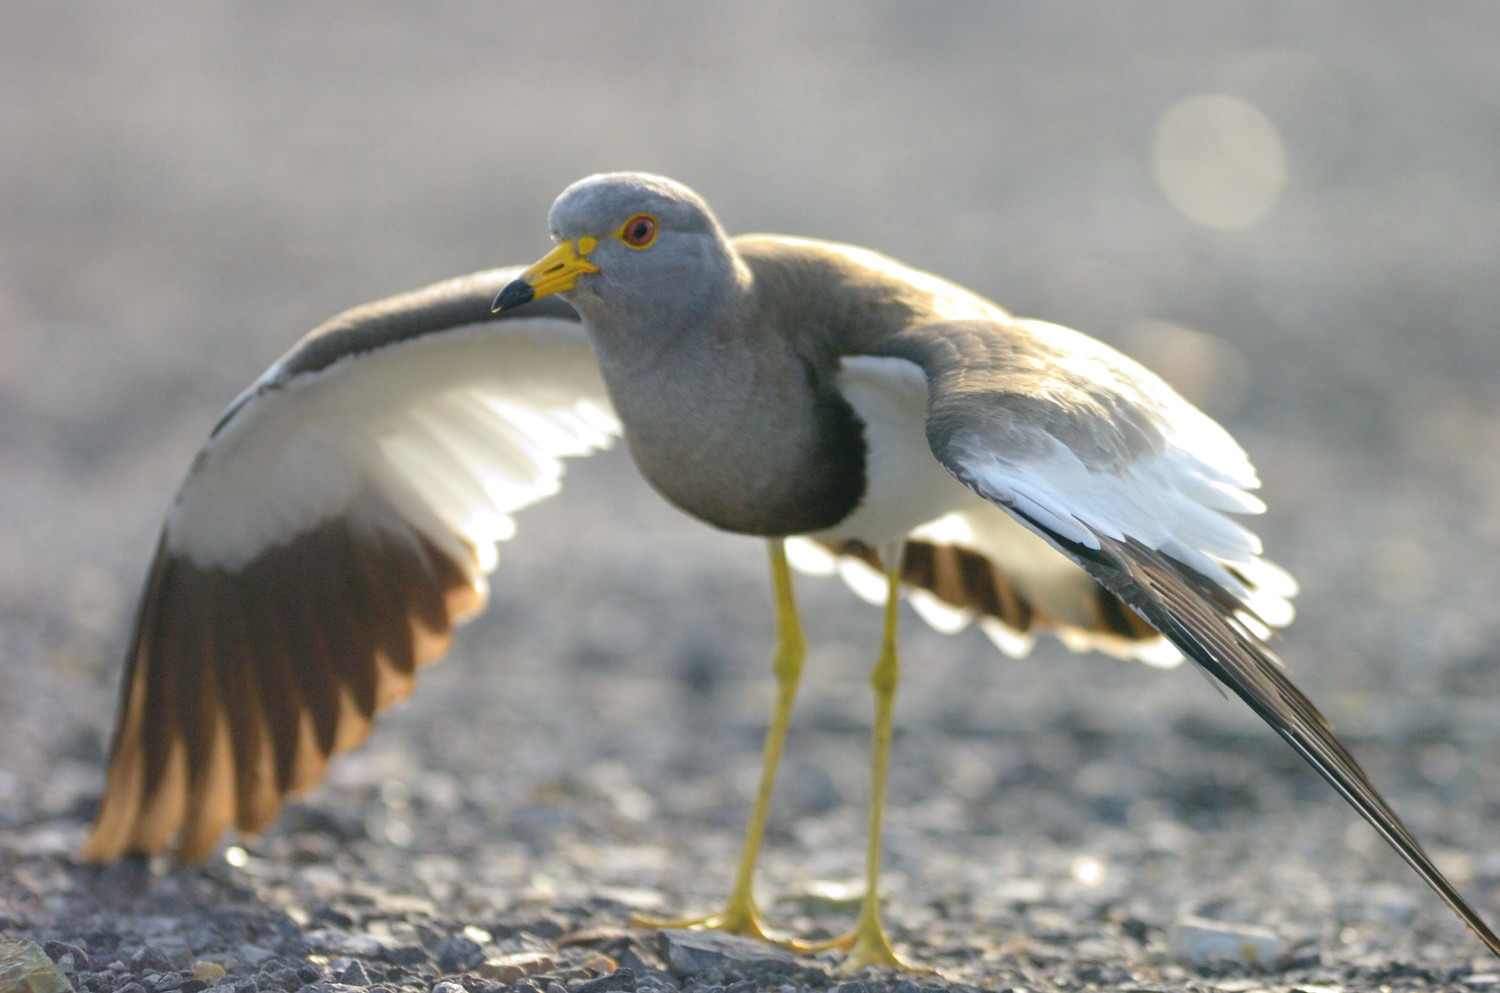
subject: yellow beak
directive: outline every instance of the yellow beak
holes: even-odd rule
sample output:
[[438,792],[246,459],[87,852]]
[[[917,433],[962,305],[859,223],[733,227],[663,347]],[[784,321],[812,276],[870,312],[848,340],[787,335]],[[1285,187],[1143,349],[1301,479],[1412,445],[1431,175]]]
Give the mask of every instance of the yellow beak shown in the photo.
[[583,238],[577,247],[572,240],[565,240],[557,244],[554,249],[524,272],[498,294],[492,307],[493,312],[499,312],[559,292],[571,290],[580,274],[598,272],[599,268],[584,258],[596,245],[593,238]]

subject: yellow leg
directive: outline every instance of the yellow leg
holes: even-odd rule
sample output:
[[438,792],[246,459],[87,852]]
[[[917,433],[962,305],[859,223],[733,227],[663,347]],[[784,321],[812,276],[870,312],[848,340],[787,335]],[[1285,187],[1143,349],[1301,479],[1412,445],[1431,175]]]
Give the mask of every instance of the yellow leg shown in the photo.
[[633,918],[636,923],[649,927],[688,927],[709,928],[781,942],[786,940],[767,931],[753,895],[753,876],[762,842],[778,764],[786,738],[793,704],[800,680],[805,651],[805,644],[795,603],[791,577],[782,539],[770,541],[770,556],[776,614],[777,638],[773,666],[777,689],[777,698],[765,742],[760,782],[748,824],[745,843],[728,900],[721,911],[703,917],[676,919]]
[[879,911],[879,879],[883,814],[892,733],[895,693],[899,679],[898,634],[900,566],[903,547],[899,544],[883,550],[888,569],[882,645],[870,677],[875,701],[866,865],[866,887],[857,924],[852,932],[825,942],[793,942],[792,947],[801,952],[815,952],[835,948],[848,949],[849,953],[841,967],[844,972],[853,973],[870,966],[912,969],[895,954],[881,921]]

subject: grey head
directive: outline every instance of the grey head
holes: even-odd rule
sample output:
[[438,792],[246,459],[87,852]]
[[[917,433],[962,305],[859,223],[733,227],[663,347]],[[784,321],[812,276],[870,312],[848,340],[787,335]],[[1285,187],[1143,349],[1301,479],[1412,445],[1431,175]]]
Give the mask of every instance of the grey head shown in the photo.
[[643,173],[609,173],[588,177],[567,187],[554,203],[548,217],[555,248],[497,296],[494,309],[503,310],[555,292],[566,298],[605,341],[617,334],[671,336],[708,320],[741,293],[749,278],[712,211],[694,191],[671,179]]

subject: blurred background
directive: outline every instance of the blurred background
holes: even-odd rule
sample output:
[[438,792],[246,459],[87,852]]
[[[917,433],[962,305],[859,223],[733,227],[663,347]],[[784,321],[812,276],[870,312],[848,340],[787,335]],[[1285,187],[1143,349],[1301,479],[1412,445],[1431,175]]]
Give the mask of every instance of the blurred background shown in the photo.
[[[1500,875],[1500,327],[1500,7],[1491,4],[1003,3],[760,4],[52,3],[0,9],[0,828],[52,825],[74,842],[100,784],[120,657],[156,531],[183,472],[225,404],[305,331],[343,308],[475,269],[531,261],[547,248],[546,208],[565,184],[594,171],[637,169],[667,173],[702,192],[730,232],[770,231],[856,242],[957,280],[1011,309],[1093,333],[1153,367],[1232,430],[1261,469],[1270,513],[1255,526],[1305,589],[1281,651],[1415,829],[1487,907]],[[497,832],[545,850],[578,816],[536,798],[592,790],[609,798],[608,838],[661,823],[729,852],[753,784],[767,690],[770,612],[760,544],[708,531],[659,503],[616,451],[574,467],[561,497],[526,513],[494,579],[492,608],[311,805],[380,794],[379,843],[433,852],[448,843],[422,811],[501,810]],[[1382,880],[1441,929],[1457,925],[1245,709],[1187,670],[1163,673],[1041,646],[1029,661],[1005,661],[976,633],[940,638],[909,616],[892,868],[944,878],[938,848],[1029,858],[1018,845],[1050,838],[1063,876],[1099,880],[1076,860],[1116,846],[1124,860],[1193,848],[1181,831],[1204,831],[1221,861],[1272,849],[1336,880]],[[864,784],[865,672],[878,616],[834,581],[803,582],[814,652],[778,809],[776,844],[833,853],[798,872],[855,872]]]

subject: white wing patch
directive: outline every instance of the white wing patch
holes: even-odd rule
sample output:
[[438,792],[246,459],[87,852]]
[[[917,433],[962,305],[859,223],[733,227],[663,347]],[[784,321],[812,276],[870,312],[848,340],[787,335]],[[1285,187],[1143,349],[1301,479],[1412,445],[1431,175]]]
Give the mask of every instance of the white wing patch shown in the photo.
[[[867,493],[853,514],[838,526],[811,538],[827,540],[854,538],[874,547],[905,536],[979,552],[1003,571],[1022,593],[1057,623],[1053,632],[1073,650],[1098,650],[1159,665],[1176,665],[1182,658],[1166,641],[1128,641],[1091,632],[1095,583],[1078,566],[1013,517],[956,480],[932,454],[925,434],[927,379],[919,365],[896,357],[855,356],[843,358],[837,386],[864,423],[867,448]],[[832,555],[814,540],[794,538],[787,541],[788,561],[801,572],[813,575],[837,574],[858,596],[874,605],[885,602],[886,578],[860,558]],[[976,621],[974,610],[952,606],[924,589],[907,587],[904,594],[920,617],[937,631],[955,634]],[[981,629],[1004,654],[1018,658],[1029,653],[1035,638],[986,615],[977,619]]]
[[[1296,584],[1284,571],[1262,559],[1258,537],[1228,515],[1261,513],[1263,505],[1250,491],[1260,484],[1246,454],[1220,426],[1180,398],[1146,370],[1076,332],[1043,322],[1025,321],[1028,329],[1061,345],[1073,373],[1139,399],[1156,416],[1165,439],[1160,451],[1126,464],[1090,465],[1063,441],[1033,426],[1025,459],[1000,451],[977,434],[972,444],[955,446],[962,474],[974,482],[972,490],[957,483],[930,452],[925,434],[927,378],[916,363],[885,357],[845,357],[837,385],[863,421],[868,452],[866,497],[848,520],[813,539],[855,538],[875,548],[901,535],[978,552],[1004,573],[1020,593],[1047,616],[1049,629],[1074,650],[1099,650],[1164,666],[1180,664],[1182,655],[1165,640],[1127,639],[1098,630],[1095,582],[1056,547],[1000,507],[1011,507],[1043,528],[1087,547],[1098,548],[1098,535],[1133,539],[1168,554],[1237,594],[1253,615],[1243,618],[1258,629],[1290,622]],[[874,603],[884,602],[885,580],[871,565],[854,556],[833,557],[812,541],[793,539],[788,545],[789,560],[802,572],[825,574],[836,571],[858,595]],[[959,631],[976,620],[972,609],[955,607],[924,590],[907,588],[906,595],[920,616],[939,631]],[[978,625],[1008,655],[1024,655],[1034,637],[984,615]]]
[[[1164,443],[1160,450],[1125,464],[1088,465],[1067,443],[1036,426],[1029,429],[1032,455],[1019,458],[978,442],[955,445],[957,466],[981,494],[1020,513],[1063,538],[1089,548],[1099,548],[1097,534],[1118,540],[1131,539],[1163,552],[1237,594],[1264,625],[1281,626],[1291,621],[1296,582],[1284,571],[1260,558],[1262,547],[1256,535],[1226,514],[1256,514],[1265,507],[1250,491],[1260,483],[1245,453],[1223,428],[1176,395],[1152,375],[1122,357],[1114,356],[1109,377],[1121,381],[1121,372],[1131,376],[1124,384],[1134,393],[1146,393],[1162,427]],[[1026,325],[1047,335],[1082,339],[1081,334],[1030,320]]]
[[535,317],[468,326],[349,356],[321,371],[295,378],[283,388],[267,389],[239,408],[203,451],[180,491],[167,525],[167,546],[202,567],[236,568],[336,516],[355,515],[361,493],[372,487],[404,518],[378,525],[415,528],[463,563],[476,556],[482,573],[495,565],[495,544],[514,532],[509,514],[556,492],[562,472],[561,459],[607,447],[620,432],[585,335],[577,322]]

